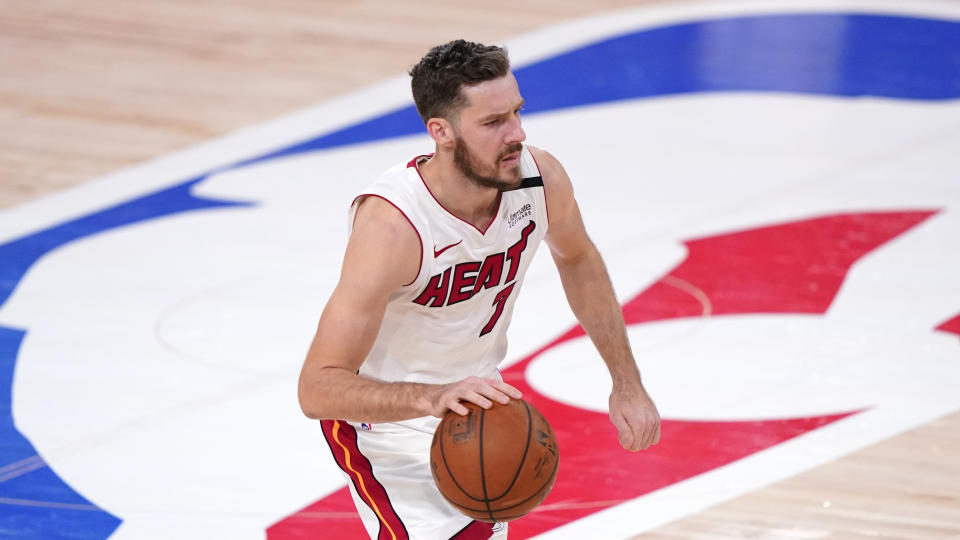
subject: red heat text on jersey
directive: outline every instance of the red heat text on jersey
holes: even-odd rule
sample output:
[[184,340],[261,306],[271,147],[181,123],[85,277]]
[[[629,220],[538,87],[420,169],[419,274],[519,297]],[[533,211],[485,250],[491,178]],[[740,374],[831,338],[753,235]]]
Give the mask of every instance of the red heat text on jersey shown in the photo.
[[[488,289],[503,284],[507,286],[497,297],[494,304],[500,303],[500,307],[512,290],[520,265],[521,257],[527,246],[528,238],[537,225],[532,220],[522,229],[520,239],[504,252],[488,255],[482,262],[476,261],[459,263],[431,277],[421,294],[413,301],[418,304],[431,307],[441,307],[458,303],[469,299],[482,289]],[[504,277],[504,265],[509,266]]]

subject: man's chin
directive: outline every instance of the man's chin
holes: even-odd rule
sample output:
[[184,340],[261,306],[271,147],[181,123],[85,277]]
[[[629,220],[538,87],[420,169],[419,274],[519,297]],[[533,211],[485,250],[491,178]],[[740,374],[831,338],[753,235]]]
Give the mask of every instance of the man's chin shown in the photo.
[[498,189],[500,191],[507,191],[518,188],[522,181],[522,176],[519,165],[519,167],[503,169],[499,172],[502,173],[496,177],[490,176],[465,175],[469,178],[477,185],[482,187]]
[[523,178],[519,164],[518,166],[512,168],[507,170],[508,172],[507,179],[504,181],[509,184],[514,188],[518,187],[521,183]]
[[519,166],[517,167],[501,168],[497,176],[488,178],[488,182],[496,185],[496,187],[503,191],[516,188],[520,184],[522,177]]

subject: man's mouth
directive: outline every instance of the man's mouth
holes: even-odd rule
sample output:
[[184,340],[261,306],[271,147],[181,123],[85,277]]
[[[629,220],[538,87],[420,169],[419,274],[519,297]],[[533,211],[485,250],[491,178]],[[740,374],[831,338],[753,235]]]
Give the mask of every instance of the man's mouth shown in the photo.
[[504,156],[501,160],[502,165],[507,166],[516,166],[520,161],[520,152],[514,152]]

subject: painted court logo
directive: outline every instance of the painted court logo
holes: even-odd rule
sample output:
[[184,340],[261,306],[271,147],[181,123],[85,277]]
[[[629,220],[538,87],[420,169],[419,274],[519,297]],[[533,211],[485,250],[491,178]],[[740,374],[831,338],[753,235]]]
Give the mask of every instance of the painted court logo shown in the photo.
[[[587,228],[606,259],[643,377],[664,418],[661,444],[637,455],[623,452],[607,414],[609,376],[584,330],[573,324],[553,262],[524,248],[541,215],[526,206],[504,208],[511,243],[463,260],[459,236],[437,238],[435,266],[415,301],[424,308],[481,310],[489,333],[512,296],[521,259],[529,268],[501,371],[553,424],[563,453],[555,488],[539,510],[509,525],[511,539],[625,538],[810,469],[960,408],[957,354],[960,205],[955,195],[960,42],[958,7],[934,1],[910,4],[911,16],[869,12],[870,0],[857,1],[857,12],[819,11],[804,0],[723,4],[723,17],[703,18],[703,4],[628,11],[539,33],[510,49],[527,109],[524,127],[531,141],[555,152],[571,175]],[[0,529],[42,538],[251,538],[366,537],[349,490],[317,431],[296,409],[295,382],[322,303],[337,283],[346,203],[399,158],[432,146],[411,103],[396,108],[410,88],[407,79],[367,94],[348,119],[342,103],[321,107],[239,143],[225,142],[196,166],[197,151],[177,164],[185,176],[163,180],[170,169],[151,165],[130,173],[130,198],[102,202],[103,187],[86,187],[36,204],[44,213],[11,225],[0,247],[0,397],[7,416],[0,424]],[[348,449],[355,444],[352,427],[328,421],[322,434]]]

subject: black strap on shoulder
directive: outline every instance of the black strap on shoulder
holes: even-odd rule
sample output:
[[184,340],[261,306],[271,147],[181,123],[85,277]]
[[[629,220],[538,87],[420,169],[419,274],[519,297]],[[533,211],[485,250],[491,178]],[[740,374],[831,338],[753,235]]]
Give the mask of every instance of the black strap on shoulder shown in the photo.
[[523,178],[521,182],[518,187],[514,188],[515,190],[528,188],[535,187],[543,187],[543,181],[541,176],[537,176],[535,177],[531,177]]

